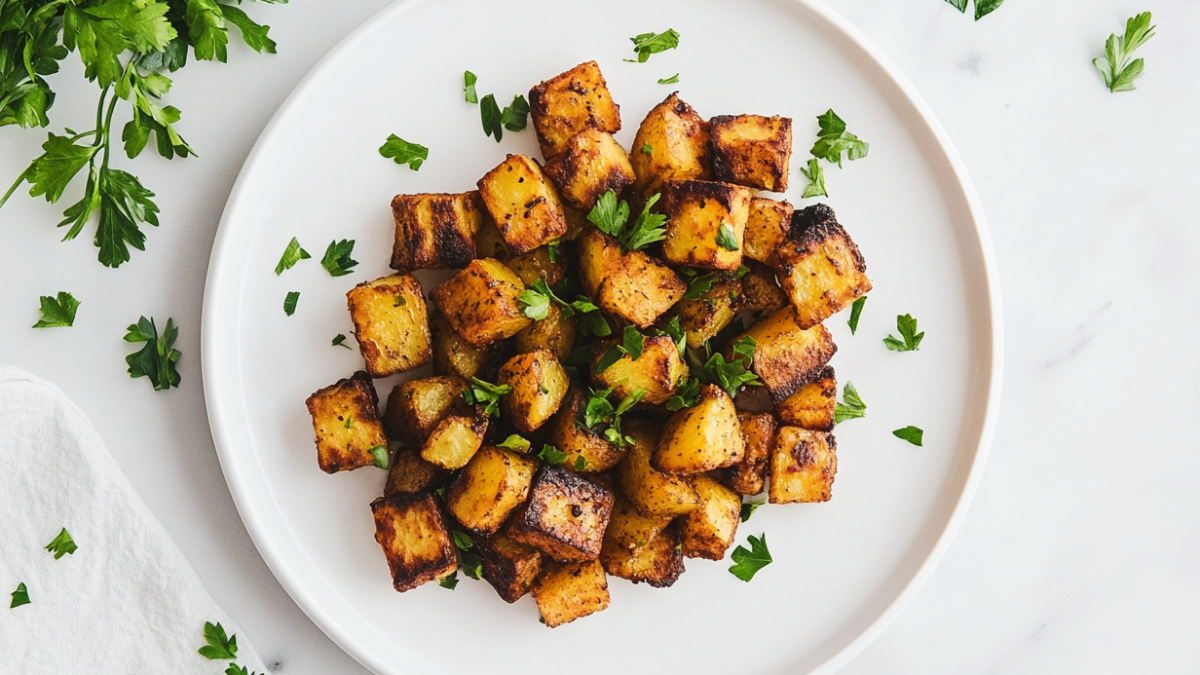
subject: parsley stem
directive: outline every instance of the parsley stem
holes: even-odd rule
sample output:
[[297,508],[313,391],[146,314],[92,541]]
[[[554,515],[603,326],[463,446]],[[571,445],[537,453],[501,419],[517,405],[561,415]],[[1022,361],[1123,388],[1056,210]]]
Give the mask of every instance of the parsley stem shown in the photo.
[[104,106],[111,86],[103,88],[98,104],[96,115],[96,129],[97,137],[93,145],[94,146],[99,144],[101,139]]
[[[119,97],[114,96],[109,103],[102,130],[103,140],[103,157],[101,169],[103,171],[108,169],[111,142],[111,122]],[[100,137],[98,135],[97,143]]]

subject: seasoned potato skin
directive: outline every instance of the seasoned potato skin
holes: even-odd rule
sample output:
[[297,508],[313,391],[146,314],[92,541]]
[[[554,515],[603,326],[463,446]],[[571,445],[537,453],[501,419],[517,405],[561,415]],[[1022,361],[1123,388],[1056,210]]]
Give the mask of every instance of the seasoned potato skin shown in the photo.
[[401,447],[394,455],[384,490],[385,496],[397,493],[414,494],[434,487],[444,482],[448,474],[442,469],[428,462],[421,457],[419,448],[405,448]]
[[507,450],[485,445],[477,451],[455,481],[446,496],[446,507],[450,514],[473,534],[487,536],[499,530],[511,512],[524,502],[528,495],[537,462]]
[[461,269],[476,257],[475,237],[483,222],[484,208],[478,191],[473,191],[461,194],[430,194],[396,195],[391,203],[395,226],[395,236],[390,267],[399,271],[434,268],[448,268]]
[[601,553],[600,561],[608,574],[631,581],[635,584],[644,582],[655,588],[670,587],[685,570],[682,548],[677,527],[672,523],[642,546],[633,551],[617,545],[606,537]]
[[693,474],[705,472],[736,464],[745,456],[745,446],[733,401],[723,389],[713,385],[705,385],[700,388],[701,399],[698,405],[675,412],[668,418],[661,438],[652,455],[651,464],[660,471],[677,474]]
[[739,412],[738,418],[743,437],[745,441],[746,453],[741,462],[728,468],[726,475],[726,484],[734,491],[742,495],[759,495],[765,487],[766,471],[770,453],[774,440],[777,423],[773,415],[766,413],[759,414]]
[[574,349],[579,336],[578,317],[574,315],[566,317],[559,306],[552,302],[549,306],[546,319],[535,322],[523,329],[515,337],[516,350],[523,353],[546,349],[553,353],[560,362],[568,357]]
[[[326,474],[374,465],[375,461],[370,449],[379,446],[387,447],[387,440],[377,413],[378,397],[371,379],[366,372],[359,371],[350,378],[340,380],[335,384],[317,391],[307,399],[306,404],[313,420],[319,466]],[[349,419],[350,427],[345,426]]]
[[488,364],[495,350],[490,347],[476,347],[461,337],[442,314],[435,304],[430,305],[430,326],[432,342],[434,372],[439,375],[452,375],[465,379],[476,377]]
[[568,375],[552,352],[543,349],[514,356],[501,367],[498,376],[498,384],[512,386],[512,393],[501,399],[501,409],[507,419],[519,430],[528,433],[535,431],[548,421],[558,410],[570,384]]
[[410,447],[420,447],[438,424],[453,411],[465,414],[467,407],[461,393],[467,386],[467,381],[451,374],[407,381],[396,386],[389,396],[383,420],[384,429],[392,437]]
[[663,431],[656,424],[640,420],[630,420],[623,423],[623,432],[635,441],[617,467],[618,483],[623,495],[644,515],[674,517],[686,513],[698,507],[701,502],[688,477],[664,473],[651,466],[651,454],[659,443]]
[[543,155],[547,160],[565,149],[570,139],[580,132],[590,129],[613,134],[621,129],[619,106],[614,103],[598,64],[594,61],[588,61],[541,83],[530,90],[528,98],[533,123]]
[[[711,174],[710,138],[708,123],[700,117],[692,107],[681,100],[675,91],[649,112],[637,131],[631,153],[632,166],[636,176],[635,189],[647,197],[659,190],[666,182],[674,180],[710,180]],[[649,154],[643,150],[647,145],[650,149]]]
[[774,264],[777,249],[786,239],[790,230],[794,208],[789,202],[755,197],[751,199],[744,239],[744,256],[768,265]]
[[423,365],[433,359],[427,309],[421,284],[412,275],[400,274],[359,284],[346,294],[351,318],[356,328],[356,337],[368,371],[374,377],[383,377]]
[[587,294],[607,313],[621,318],[641,328],[648,327],[681,298],[687,287],[673,270],[649,256],[639,251],[623,253],[617,240],[593,227],[588,229],[579,240],[580,248],[579,272],[581,282]]
[[741,286],[740,309],[752,311],[774,312],[788,305],[789,299],[776,282],[774,269],[752,260],[744,260],[749,271],[740,280]]
[[597,349],[591,365],[593,381],[601,388],[613,388],[615,400],[622,400],[639,390],[647,392],[641,403],[656,405],[664,403],[673,395],[679,383],[688,377],[689,369],[681,357],[677,346],[671,337],[667,336],[646,337],[642,355],[635,362],[628,353],[600,373],[596,373],[596,367],[604,352],[617,342],[602,343],[602,349]]
[[740,308],[742,294],[740,281],[730,279],[715,282],[710,292],[695,300],[681,300],[671,311],[680,318],[680,325],[685,331],[688,346],[698,350],[707,341],[715,336],[735,319]]
[[571,138],[563,150],[546,162],[545,171],[555,183],[564,199],[580,209],[590,210],[601,195],[610,190],[619,195],[635,178],[629,156],[611,134],[594,129],[585,129]]
[[721,560],[734,540],[740,518],[742,500],[740,495],[707,476],[697,476],[693,483],[701,499],[701,506],[680,518],[680,529],[683,555],[687,557]]
[[515,602],[529,592],[542,569],[545,559],[542,553],[533,548],[515,541],[500,532],[490,537],[474,539],[482,558],[483,568],[483,577],[496,591],[501,598],[510,604]]
[[775,192],[785,192],[788,186],[789,166],[792,144],[792,122],[790,118],[775,116],[739,115],[735,116],[717,116],[710,119],[710,130],[713,152],[713,174],[717,180]]
[[836,442],[833,435],[826,432],[805,430],[798,427],[785,426],[779,429],[772,453],[770,479],[769,502],[775,504],[824,502],[831,500],[833,484],[837,469]]
[[587,400],[586,394],[578,389],[573,389],[566,397],[558,413],[548,428],[549,443],[568,456],[562,466],[573,469],[581,456],[584,460],[584,467],[581,472],[592,473],[605,471],[617,465],[625,453],[625,449],[610,443],[601,436],[581,426],[577,421],[582,419],[582,410]]
[[547,563],[531,591],[546,627],[553,628],[605,609],[610,601],[607,579],[604,570],[597,560],[582,562],[561,562],[551,561]]
[[[749,214],[751,191],[739,185],[707,181],[690,180],[668,182],[664,187],[662,212],[669,216],[666,239],[663,243],[663,258],[672,264],[723,270],[736,270],[742,263],[744,234]],[[723,225],[728,225],[737,244],[736,250],[729,250],[717,244],[719,231]]]
[[566,561],[594,560],[598,557],[604,533],[609,521],[614,500],[613,493],[566,470],[551,466],[544,466],[536,475],[529,497],[523,510],[517,513],[509,535],[515,540],[537,548],[555,560]]
[[827,364],[837,350],[830,333],[823,325],[819,324],[807,329],[801,329],[795,308],[788,306],[769,315],[749,329],[746,333],[731,340],[731,344],[745,336],[753,338],[757,343],[752,369],[764,383],[774,400],[778,403],[795,393],[807,382],[810,372]]
[[512,255],[520,255],[562,236],[568,229],[558,192],[535,160],[527,156],[509,154],[505,161],[481,178],[477,184],[483,201]]
[[838,312],[872,289],[872,285],[866,275],[865,261],[858,248],[836,219],[833,211],[827,205],[819,204],[795,213],[788,239],[778,249],[775,267],[782,288],[797,310],[798,322],[802,328],[809,328]]
[[444,577],[456,571],[457,561],[455,548],[440,509],[432,494],[426,492],[417,494],[396,493],[377,499],[371,504],[376,526],[376,539],[385,554],[393,579],[394,588],[400,592],[408,591],[424,583]]
[[639,553],[672,522],[672,517],[659,515],[651,516],[644,515],[627,499],[618,493],[615,500],[611,519],[605,533],[602,551],[602,563],[605,550],[619,550],[629,555]]
[[481,446],[488,427],[488,419],[479,412],[468,415],[447,415],[434,429],[421,447],[421,455],[423,459],[444,469],[451,470],[459,469],[466,465]]
[[520,311],[519,298],[526,288],[519,277],[499,261],[492,259],[473,260],[467,268],[431,291],[431,296],[455,331],[466,341],[477,348],[483,348],[512,336],[533,322]]
[[837,384],[833,367],[826,366],[808,375],[811,380],[792,395],[778,405],[776,413],[784,423],[815,431],[832,431],[835,425],[835,413],[837,390]]

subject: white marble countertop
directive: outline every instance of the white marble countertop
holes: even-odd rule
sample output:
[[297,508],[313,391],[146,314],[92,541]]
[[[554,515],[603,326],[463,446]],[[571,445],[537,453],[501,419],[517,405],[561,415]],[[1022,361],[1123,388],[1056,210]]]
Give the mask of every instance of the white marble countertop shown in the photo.
[[[827,0],[887,52],[928,100],[966,161],[987,213],[1000,269],[1006,321],[1006,368],[1000,424],[983,482],[955,542],[925,587],[885,634],[842,672],[852,675],[910,673],[1200,673],[1200,366],[1192,342],[1200,332],[1200,219],[1189,201],[1196,191],[1200,101],[1200,5],[1191,0],[1034,2],[1013,0],[977,24],[937,0]],[[302,674],[365,673],[306,618],[271,575],[244,530],[222,476],[205,417],[199,354],[200,306],[213,236],[227,195],[256,137],[294,85],[324,53],[389,0],[254,6],[280,45],[280,55],[265,58],[231,44],[230,66],[196,62],[179,73],[169,101],[185,112],[182,129],[202,157],[171,163],[145,153],[132,170],[151,184],[169,221],[148,234],[148,250],[116,272],[99,266],[88,236],[60,244],[59,209],[19,194],[0,212],[0,358],[56,383],[88,414],[138,492],[170,532],[219,603],[236,619],[274,672]],[[161,394],[125,375],[124,328],[141,314],[175,318],[180,327],[182,388]],[[1148,60],[1137,92],[1111,95],[1090,63],[1128,16],[1153,9],[1160,33],[1139,54]],[[52,128],[87,126],[94,96],[73,56],[54,84],[60,96]],[[69,331],[32,331],[39,296],[70,289],[83,301],[80,325]],[[38,152],[45,132],[0,129],[0,175],[8,184]]]

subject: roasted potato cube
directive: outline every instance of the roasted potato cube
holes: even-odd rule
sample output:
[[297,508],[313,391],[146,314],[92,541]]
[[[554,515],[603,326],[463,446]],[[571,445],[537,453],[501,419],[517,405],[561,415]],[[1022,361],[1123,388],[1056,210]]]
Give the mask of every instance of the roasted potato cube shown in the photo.
[[672,270],[648,255],[639,251],[623,253],[617,240],[595,228],[591,228],[580,238],[580,280],[589,297],[605,312],[621,318],[641,328],[646,328],[680,299],[686,290],[686,286]]
[[514,603],[526,594],[532,587],[543,567],[544,557],[540,551],[515,541],[500,532],[490,537],[475,539],[482,561],[482,576],[507,603]]
[[745,260],[748,271],[740,280],[741,284],[740,309],[744,310],[755,311],[773,312],[790,304],[788,298],[777,283],[774,270],[759,263],[751,260]]
[[865,261],[858,248],[837,221],[832,209],[823,204],[817,204],[794,214],[789,238],[778,249],[775,267],[782,288],[796,308],[800,328],[810,328],[846,307],[871,290],[872,286],[865,273]]
[[499,370],[498,384],[512,386],[512,393],[501,399],[501,410],[509,421],[521,431],[528,433],[537,430],[557,412],[569,386],[569,377],[552,352],[544,349],[533,352],[518,354],[504,364]]
[[382,377],[421,366],[433,359],[426,303],[420,283],[412,275],[404,274],[386,277],[357,285],[347,293],[347,301],[360,349],[369,373],[374,377]]
[[685,570],[681,543],[677,527],[673,524],[667,527],[634,552],[612,544],[607,537],[601,552],[600,561],[608,574],[636,583],[645,582],[656,588],[670,587]]
[[719,116],[709,119],[713,153],[713,172],[716,180],[774,192],[785,192],[788,186],[789,163],[792,146],[792,134],[791,119],[777,116],[740,115],[736,116]]
[[557,190],[546,177],[538,163],[529,156],[509,154],[507,159],[477,182],[483,201],[496,224],[510,253],[518,256],[566,234],[567,224]]
[[419,448],[400,448],[393,458],[384,490],[385,497],[394,493],[413,494],[433,487],[443,482],[448,474],[443,469],[425,460],[421,457]]
[[610,553],[620,551],[627,555],[635,554],[641,551],[671,523],[672,516],[649,516],[642,514],[624,495],[617,494],[610,521],[605,533],[601,556],[601,560],[608,570],[608,563],[604,561],[606,551]]
[[721,560],[734,540],[740,518],[742,502],[741,495],[706,476],[698,476],[692,481],[701,499],[701,506],[680,518],[680,528],[683,555],[687,557]]
[[476,452],[455,481],[447,494],[446,501],[447,510],[466,528],[473,534],[487,536],[499,530],[511,512],[524,502],[528,496],[533,475],[538,464],[531,459],[496,447],[484,446]]
[[625,187],[634,182],[634,175],[629,156],[617,141],[608,133],[594,129],[585,129],[571,138],[563,150],[546,161],[545,171],[555,183],[566,200],[581,209],[590,210],[601,195],[611,190],[619,195]]
[[564,469],[546,465],[537,473],[526,506],[514,516],[515,520],[509,535],[515,540],[537,548],[555,560],[568,561],[594,560],[598,557],[605,530],[608,524],[614,499],[611,492]]
[[495,222],[484,206],[483,221],[475,238],[476,258],[493,258],[501,260],[506,260],[511,256],[508,247]]
[[395,589],[400,592],[410,590],[424,583],[445,577],[457,569],[456,550],[440,509],[433,495],[427,492],[418,494],[397,493],[377,499],[371,504],[376,526],[376,539],[387,558]]
[[551,628],[567,623],[602,610],[608,607],[610,599],[605,571],[597,560],[582,562],[548,562],[531,590],[545,625]]
[[811,381],[803,386],[795,393],[778,405],[776,412],[780,419],[787,424],[815,431],[832,431],[835,425],[835,411],[837,391],[837,385],[833,368],[826,366],[809,375]]
[[582,472],[598,472],[605,471],[617,465],[625,453],[625,449],[611,443],[600,435],[591,431],[582,425],[582,410],[588,398],[581,390],[576,389],[569,394],[549,428],[549,443],[568,456],[562,466],[574,468],[581,457],[584,461]]
[[411,447],[419,448],[430,434],[445,417],[453,411],[464,414],[469,410],[461,394],[468,386],[466,381],[456,376],[446,375],[406,381],[396,386],[388,398],[383,421],[385,430],[392,437]]
[[636,361],[627,353],[600,373],[595,372],[597,365],[610,344],[605,344],[606,350],[597,350],[592,363],[592,378],[602,388],[613,388],[616,400],[623,400],[639,390],[647,392],[641,402],[648,404],[658,405],[666,402],[674,393],[678,385],[688,377],[689,369],[681,357],[678,346],[670,336],[645,337],[643,352]]
[[666,423],[661,440],[653,452],[651,462],[654,468],[668,473],[695,474],[737,464],[745,456],[745,446],[733,401],[722,388],[712,385],[705,385],[700,388],[701,400],[696,406],[682,409],[671,414]]
[[651,454],[659,443],[661,432],[651,423],[631,420],[624,423],[622,431],[635,441],[617,467],[618,482],[622,493],[641,513],[651,516],[661,516],[674,517],[688,512],[698,507],[700,503],[699,497],[687,477],[663,473],[651,465]]
[[431,296],[455,331],[474,347],[482,348],[512,336],[533,322],[520,311],[519,298],[526,288],[517,275],[495,259],[479,259],[471,262],[467,268],[431,291]]
[[495,350],[491,347],[476,347],[460,336],[436,306],[432,304],[430,314],[430,325],[432,341],[434,372],[441,375],[452,375],[467,379],[477,376],[491,358]]
[[313,420],[319,467],[328,474],[376,464],[371,450],[378,446],[387,446],[387,440],[377,413],[377,393],[368,374],[360,371],[349,378],[317,391],[307,399],[306,404]]
[[680,326],[684,329],[688,346],[697,350],[736,319],[740,304],[741,286],[737,280],[722,280],[714,283],[711,290],[698,299],[686,299],[679,302],[672,311],[680,318]]
[[777,249],[785,240],[790,230],[794,208],[788,201],[778,201],[757,197],[751,199],[748,218],[744,238],[744,256],[771,266],[774,262]]
[[391,203],[395,224],[395,237],[390,267],[400,271],[433,268],[464,268],[476,255],[475,237],[483,221],[484,208],[478,191],[459,194],[431,194],[397,195]]
[[763,491],[769,454],[774,444],[776,424],[774,417],[768,413],[761,414],[739,413],[738,418],[747,451],[742,461],[727,470],[726,481],[730,488],[741,495],[758,495]]
[[779,429],[772,452],[770,478],[769,501],[776,504],[793,503],[823,502],[831,499],[831,491],[837,468],[836,443],[833,435],[826,432],[805,430],[797,427],[786,426]]
[[560,362],[568,357],[574,349],[579,335],[578,317],[574,315],[567,317],[556,303],[550,302],[546,319],[532,323],[515,336],[515,345],[518,352],[531,352],[541,349],[549,350]]
[[662,210],[669,218],[667,225],[667,237],[663,244],[663,259],[675,264],[723,270],[735,270],[742,264],[744,231],[748,220],[751,195],[749,190],[742,186],[706,181],[691,180],[670,182],[665,185]]
[[421,447],[421,456],[427,461],[444,469],[453,470],[461,468],[467,464],[481,446],[488,427],[488,418],[478,413],[464,416],[452,414],[444,418],[432,432]]
[[[774,401],[781,402],[797,391],[806,383],[809,372],[826,364],[837,350],[830,333],[823,325],[818,324],[808,329],[801,328],[795,308],[789,306],[770,314],[742,335],[753,338],[757,342],[752,368],[766,386]],[[740,336],[730,342],[736,342]]]
[[561,258],[564,253],[560,252],[555,256],[557,261],[551,259],[550,246],[541,246],[526,253],[507,259],[505,263],[521,280],[526,287],[531,286],[537,279],[543,279],[547,284],[552,286],[565,278],[566,268]]
[[590,129],[614,134],[621,129],[619,106],[613,102],[604,78],[596,61],[589,61],[541,83],[530,90],[528,99],[532,119],[544,157],[551,158],[566,148],[570,139],[580,132]]
[[637,191],[647,196],[659,190],[666,182],[674,180],[711,179],[710,139],[708,123],[699,116],[691,106],[679,99],[677,93],[673,93],[651,110],[641,124],[635,137],[631,155],[632,165],[636,178],[634,185]]

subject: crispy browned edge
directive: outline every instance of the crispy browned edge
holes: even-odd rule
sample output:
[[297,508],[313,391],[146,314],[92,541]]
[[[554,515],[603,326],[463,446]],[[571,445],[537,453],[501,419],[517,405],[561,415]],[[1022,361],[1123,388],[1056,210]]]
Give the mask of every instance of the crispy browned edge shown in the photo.
[[792,118],[778,116],[740,115],[733,116],[723,115],[711,117],[709,121],[712,152],[713,175],[719,180],[736,183],[738,178],[737,165],[743,163],[743,159],[736,157],[726,157],[726,152],[717,142],[719,127],[741,118],[756,117],[769,120],[777,117],[781,120],[780,133],[782,140],[758,141],[772,152],[773,156],[781,160],[770,163],[773,184],[757,183],[758,184],[740,183],[750,187],[781,193],[787,191],[789,162],[792,146]]
[[[369,424],[374,423],[382,426],[378,414],[378,396],[369,373],[357,370],[350,378],[344,378],[331,385],[318,390],[307,398],[306,406],[315,423],[315,402],[318,397],[342,389],[352,390],[352,399],[361,411],[358,421]],[[319,467],[324,471],[331,474],[344,470],[358,468],[363,465],[337,461],[329,462],[324,461],[324,453],[318,452]],[[315,442],[320,451],[320,438]]]
[[[464,233],[455,209],[455,202],[464,195],[443,193],[430,194],[396,195],[391,203],[395,227],[395,237],[390,267],[399,271],[434,268],[461,269],[477,256],[473,233]],[[422,227],[405,207],[407,203],[429,198],[431,221],[428,228]],[[487,213],[477,190],[466,193],[476,209]]]
[[[524,508],[517,512],[510,534],[515,540],[537,548],[554,558],[572,560],[588,560],[598,558],[614,501],[612,492],[565,469],[547,465],[542,468],[535,477],[529,496]],[[565,528],[547,526],[546,520],[550,514],[545,509],[545,497],[557,492],[565,494],[570,501],[581,509],[587,504],[599,515],[598,526],[587,531],[571,531]]]
[[[432,493],[423,492],[415,494],[395,493],[375,500],[370,504],[376,525],[376,539],[383,550],[393,577],[394,588],[401,593],[451,573],[457,566],[457,553],[440,507]],[[403,569],[403,561],[394,557],[383,541],[395,538],[396,534],[389,521],[381,520],[380,512],[386,508],[401,512],[417,508],[423,509],[427,517],[432,518],[441,531],[442,539],[438,558],[422,562],[412,570]]]

